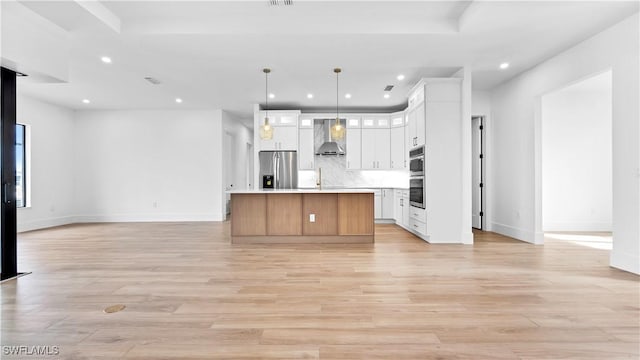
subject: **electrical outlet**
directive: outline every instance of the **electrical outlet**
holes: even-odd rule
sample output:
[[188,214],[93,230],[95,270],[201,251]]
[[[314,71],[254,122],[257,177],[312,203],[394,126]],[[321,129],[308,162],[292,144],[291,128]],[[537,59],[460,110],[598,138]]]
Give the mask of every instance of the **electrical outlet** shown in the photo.
[[309,217],[309,221],[312,223],[316,222],[315,221],[315,214],[310,214]]
[[153,202],[153,208],[157,208],[157,202]]

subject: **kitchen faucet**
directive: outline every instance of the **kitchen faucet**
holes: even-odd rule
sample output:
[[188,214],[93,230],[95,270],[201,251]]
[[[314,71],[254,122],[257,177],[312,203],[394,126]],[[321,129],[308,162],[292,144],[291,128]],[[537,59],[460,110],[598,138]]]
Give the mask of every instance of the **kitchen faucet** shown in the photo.
[[322,189],[322,171],[320,167],[318,169],[318,176],[316,180],[316,185],[321,191]]

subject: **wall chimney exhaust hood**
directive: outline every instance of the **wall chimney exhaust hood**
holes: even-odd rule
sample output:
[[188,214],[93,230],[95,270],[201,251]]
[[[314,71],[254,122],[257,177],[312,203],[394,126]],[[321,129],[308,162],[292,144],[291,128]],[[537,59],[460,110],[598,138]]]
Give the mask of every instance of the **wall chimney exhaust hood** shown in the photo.
[[[316,153],[316,155],[331,156],[336,156],[345,155],[344,149],[336,142],[331,138],[331,127],[335,121],[335,119],[321,119],[323,126],[324,136],[324,143],[320,147]],[[346,121],[341,118],[341,121]]]

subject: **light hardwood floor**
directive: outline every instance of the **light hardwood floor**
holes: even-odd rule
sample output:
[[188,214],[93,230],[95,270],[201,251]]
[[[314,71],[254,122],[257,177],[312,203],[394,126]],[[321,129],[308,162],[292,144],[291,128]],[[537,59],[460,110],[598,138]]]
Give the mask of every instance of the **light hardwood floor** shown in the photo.
[[[639,359],[639,277],[608,267],[608,252],[548,239],[545,246],[534,246],[490,233],[478,233],[475,245],[430,245],[391,225],[376,225],[376,244],[351,245],[230,245],[228,223],[77,224],[19,235],[19,270],[34,273],[0,286],[2,304],[1,345],[60,345],[61,356],[23,357],[29,359],[79,358],[102,359],[299,359]],[[110,315],[103,312],[104,307],[116,304],[125,304],[127,309]]]

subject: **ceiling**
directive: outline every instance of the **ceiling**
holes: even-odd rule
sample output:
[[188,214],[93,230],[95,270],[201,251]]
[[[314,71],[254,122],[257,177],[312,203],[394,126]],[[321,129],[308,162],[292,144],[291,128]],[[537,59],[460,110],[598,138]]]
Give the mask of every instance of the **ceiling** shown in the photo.
[[[318,111],[334,109],[336,100],[335,67],[340,67],[340,106],[345,111],[384,111],[404,108],[408,90],[422,77],[450,76],[465,65],[472,69],[474,89],[490,89],[638,11],[638,1],[314,1],[294,0],[292,6],[271,6],[268,1],[114,1],[78,2],[69,0],[2,2],[3,34],[3,63],[34,76],[19,79],[19,90],[25,94],[74,109],[213,108],[224,109],[250,125],[254,104],[265,102],[264,67],[270,67],[269,91],[275,94],[269,108],[298,109]],[[10,31],[11,17],[24,16],[26,10],[38,16],[32,20],[51,23],[61,31],[65,76],[48,75],[36,66],[20,66],[35,50],[25,41],[4,51],[4,44],[14,44],[9,37],[20,35]],[[395,85],[388,99],[382,98],[385,85]],[[158,78],[160,85],[149,84],[143,77]],[[101,63],[100,56],[111,56],[112,64]],[[506,61],[512,66],[501,71],[497,65]],[[351,100],[343,98],[346,92],[352,94]],[[399,74],[405,75],[403,82],[396,79]],[[184,99],[180,105],[174,101],[177,97]],[[91,99],[90,104],[83,104],[81,99]]]

